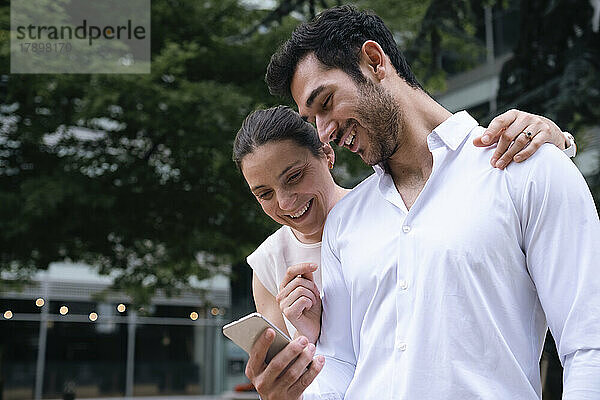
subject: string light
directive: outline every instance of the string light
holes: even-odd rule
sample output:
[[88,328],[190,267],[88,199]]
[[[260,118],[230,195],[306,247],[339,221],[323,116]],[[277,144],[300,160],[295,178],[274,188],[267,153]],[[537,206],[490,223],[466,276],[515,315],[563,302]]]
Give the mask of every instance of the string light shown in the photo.
[[214,316],[217,316],[219,313],[219,309],[217,307],[213,307],[211,310],[211,314]]
[[59,312],[62,315],[66,315],[69,311],[68,307],[64,305],[60,307]]
[[196,313],[195,311],[190,313],[190,319],[194,321],[196,321],[197,320],[199,316],[197,312]]
[[98,319],[98,314],[94,312],[93,312],[89,314],[89,317],[90,321],[94,322],[95,321]]
[[4,312],[4,318],[7,319],[11,319],[13,316],[13,314],[11,310],[8,310]]
[[126,306],[122,303],[120,303],[117,307],[117,311],[121,313],[125,312],[126,310]]
[[45,300],[42,298],[37,298],[35,302],[36,306],[41,307],[43,307],[45,303]]

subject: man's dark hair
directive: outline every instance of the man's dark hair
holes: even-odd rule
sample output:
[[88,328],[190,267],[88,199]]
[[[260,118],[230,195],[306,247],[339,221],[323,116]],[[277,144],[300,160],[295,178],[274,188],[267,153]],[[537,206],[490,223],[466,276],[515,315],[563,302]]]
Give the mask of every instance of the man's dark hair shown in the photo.
[[316,158],[323,154],[322,149],[322,144],[315,129],[312,125],[301,118],[301,116],[290,108],[285,106],[278,106],[268,109],[255,111],[247,116],[236,136],[233,147],[233,160],[241,171],[242,160],[246,155],[250,154],[260,146],[273,141],[291,140],[301,147],[307,148]]
[[414,88],[421,88],[389,30],[378,16],[371,12],[362,12],[351,6],[345,5],[326,10],[319,14],[314,20],[300,24],[294,31],[291,38],[283,44],[271,58],[267,71],[265,79],[271,94],[291,97],[290,84],[298,64],[308,53],[314,53],[317,59],[327,68],[338,68],[347,73],[356,83],[362,83],[366,80],[359,67],[359,55],[363,43],[368,40],[372,40],[378,43],[389,57],[398,75]]

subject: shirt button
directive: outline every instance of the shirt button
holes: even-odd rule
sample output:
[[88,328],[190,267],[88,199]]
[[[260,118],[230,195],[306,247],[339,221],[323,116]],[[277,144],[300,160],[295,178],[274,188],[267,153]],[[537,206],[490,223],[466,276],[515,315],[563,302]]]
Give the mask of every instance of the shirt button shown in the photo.
[[410,232],[411,228],[409,225],[404,225],[402,228],[403,232],[406,233]]
[[399,284],[400,289],[405,290],[408,288],[408,284],[406,280],[401,280],[400,279]]
[[405,343],[402,343],[398,344],[398,349],[401,351],[405,351],[407,347],[407,344]]

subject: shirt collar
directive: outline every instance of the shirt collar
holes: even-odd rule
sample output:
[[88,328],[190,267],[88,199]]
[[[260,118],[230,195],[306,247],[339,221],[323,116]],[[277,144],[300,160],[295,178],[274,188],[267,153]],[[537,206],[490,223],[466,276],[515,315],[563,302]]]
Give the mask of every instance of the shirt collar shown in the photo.
[[439,125],[429,134],[427,139],[430,150],[444,145],[453,151],[457,150],[475,126],[478,126],[478,122],[465,111],[461,111],[454,114]]
[[[459,146],[463,143],[465,139],[476,126],[478,126],[478,122],[465,111],[460,111],[451,116],[439,125],[427,136],[427,141],[430,152],[437,148],[444,146],[453,151],[457,150]],[[383,163],[372,166],[378,176],[384,175],[386,171]]]
[[385,167],[383,163],[382,162],[377,164],[372,166],[372,167],[377,175],[380,176],[384,174],[385,172]]

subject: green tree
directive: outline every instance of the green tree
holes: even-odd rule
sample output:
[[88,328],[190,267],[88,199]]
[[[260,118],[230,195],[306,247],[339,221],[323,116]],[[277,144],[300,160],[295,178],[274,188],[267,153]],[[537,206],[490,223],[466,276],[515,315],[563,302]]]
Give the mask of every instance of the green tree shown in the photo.
[[[514,50],[514,55],[503,67],[500,83],[499,104],[506,109],[516,107],[549,116],[561,126],[566,127],[576,135],[587,131],[589,127],[598,125],[600,118],[600,32],[591,2],[584,2],[573,0],[520,0],[520,31],[519,40]],[[596,151],[600,151],[600,134],[589,131],[588,137],[578,137],[581,150],[595,147]],[[596,173],[588,179],[598,207],[600,207],[600,168]]]
[[[241,42],[231,39],[242,34],[249,24],[260,21],[266,12],[248,9],[233,1],[182,2],[164,0],[152,2],[152,73],[148,75],[31,75],[8,74],[8,40],[4,38],[0,52],[2,95],[0,102],[0,268],[4,275],[3,284],[24,280],[37,270],[47,268],[51,262],[67,259],[86,262],[116,276],[116,287],[130,293],[138,303],[146,303],[155,290],[161,289],[170,294],[188,286],[191,278],[203,279],[216,271],[223,263],[242,258],[272,227],[249,199],[248,191],[231,160],[231,144],[244,116],[258,105],[273,103],[262,81],[270,50],[279,39],[279,30],[268,35],[256,34]],[[2,30],[8,30],[8,5],[4,2],[0,11]]]

